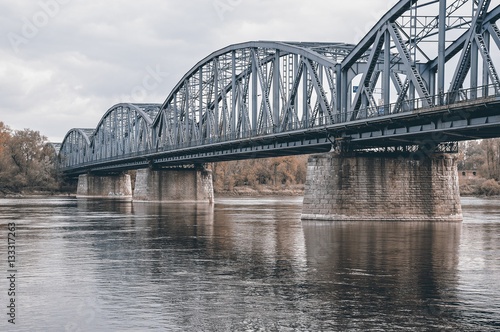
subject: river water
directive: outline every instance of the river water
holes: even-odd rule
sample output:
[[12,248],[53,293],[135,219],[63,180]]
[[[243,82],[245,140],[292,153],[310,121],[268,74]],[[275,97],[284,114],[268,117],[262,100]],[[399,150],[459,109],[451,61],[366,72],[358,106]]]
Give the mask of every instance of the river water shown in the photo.
[[[59,198],[0,199],[0,277],[1,331],[345,331],[431,330],[442,331],[500,331],[500,199],[463,198],[464,223],[346,223],[300,222],[301,198],[264,198],[219,198],[213,207],[201,204],[165,204]],[[8,223],[16,228],[14,269],[8,266]],[[15,301],[15,325],[8,323],[11,298]],[[9,270],[15,270],[15,280],[11,283]],[[12,286],[16,289],[14,297],[7,294]]]

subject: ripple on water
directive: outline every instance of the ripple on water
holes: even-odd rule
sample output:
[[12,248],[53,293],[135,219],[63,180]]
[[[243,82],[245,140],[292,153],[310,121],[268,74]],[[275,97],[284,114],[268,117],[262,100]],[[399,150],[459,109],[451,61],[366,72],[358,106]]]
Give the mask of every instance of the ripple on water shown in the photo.
[[[218,200],[213,209],[194,204],[136,204],[129,202],[79,200],[63,198],[45,199],[0,199],[0,223],[5,224],[14,219],[19,226],[16,255],[19,271],[19,304],[20,322],[25,330],[40,331],[51,330],[134,331],[157,330],[180,331],[220,331],[419,330],[494,330],[500,327],[500,206],[498,199],[463,198],[464,224],[396,223],[309,223],[300,221],[301,198],[263,198],[231,198]],[[0,236],[6,239],[6,228],[2,227]],[[6,261],[6,251],[0,251],[2,261]]]

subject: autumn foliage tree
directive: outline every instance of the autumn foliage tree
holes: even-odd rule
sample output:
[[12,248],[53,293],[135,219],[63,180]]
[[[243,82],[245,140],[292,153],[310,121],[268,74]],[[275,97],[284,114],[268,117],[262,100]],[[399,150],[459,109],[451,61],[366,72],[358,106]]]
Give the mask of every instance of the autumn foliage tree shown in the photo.
[[7,146],[8,142],[10,138],[11,131],[9,127],[7,126],[2,122],[0,122],[0,157],[3,156],[4,151]]
[[462,159],[458,165],[460,170],[476,170],[482,178],[489,179],[500,180],[500,138],[493,139],[472,141],[461,143],[460,150],[462,155]]
[[261,185],[281,186],[284,185],[305,184],[307,156],[287,156],[283,157],[260,159],[252,159],[224,162],[220,162],[212,164],[215,191],[232,191],[235,186],[246,186],[257,187]]
[[57,189],[59,184],[56,168],[56,157],[54,151],[51,146],[47,143],[47,139],[38,132],[28,129],[13,131],[1,121],[0,124],[0,192],[16,192],[41,190],[44,191],[53,191]]
[[500,195],[500,138],[495,139],[481,140],[460,143],[460,149],[462,157],[458,165],[459,170],[472,170],[477,172],[478,178],[466,180],[461,185],[461,192],[474,195]]

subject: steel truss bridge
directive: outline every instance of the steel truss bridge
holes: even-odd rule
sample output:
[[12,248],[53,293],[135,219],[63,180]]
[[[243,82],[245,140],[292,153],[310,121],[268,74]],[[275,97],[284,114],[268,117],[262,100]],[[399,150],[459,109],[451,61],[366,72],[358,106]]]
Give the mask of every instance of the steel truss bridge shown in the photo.
[[358,44],[259,41],[232,45],[217,51],[202,60],[186,73],[170,93],[163,104],[117,104],[105,113],[95,129],[70,129],[61,145],[59,154],[62,171],[71,176],[91,171],[115,171],[155,166],[175,166],[229,160],[330,151],[332,146],[348,146],[353,149],[391,148],[395,149],[405,146],[437,145],[441,143],[500,136],[500,79],[497,70],[500,64],[500,31],[496,23],[500,16],[500,5],[488,0],[401,0],[383,16]]

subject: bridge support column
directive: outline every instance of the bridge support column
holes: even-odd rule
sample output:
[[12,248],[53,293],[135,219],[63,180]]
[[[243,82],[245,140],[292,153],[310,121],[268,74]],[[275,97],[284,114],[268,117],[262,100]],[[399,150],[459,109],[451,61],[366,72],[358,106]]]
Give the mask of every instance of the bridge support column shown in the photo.
[[102,175],[84,174],[79,176],[78,180],[77,197],[98,197],[121,198],[132,198],[132,191],[130,175],[126,174],[108,175]]
[[325,154],[314,155],[309,158],[302,216],[303,220],[361,221],[461,221],[462,217],[456,158],[456,154],[438,153],[416,159],[399,154],[375,153],[357,153],[345,154],[333,152]]
[[196,168],[174,169],[163,169],[159,170],[149,169],[145,169],[137,170],[136,182],[134,192],[134,200],[170,202],[200,202],[213,203],[213,194],[212,171],[201,167]]

